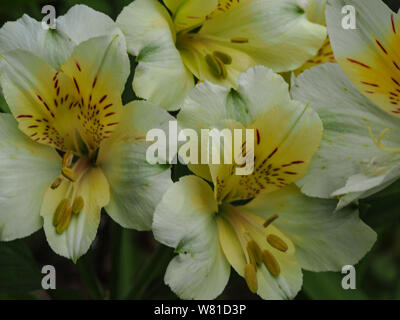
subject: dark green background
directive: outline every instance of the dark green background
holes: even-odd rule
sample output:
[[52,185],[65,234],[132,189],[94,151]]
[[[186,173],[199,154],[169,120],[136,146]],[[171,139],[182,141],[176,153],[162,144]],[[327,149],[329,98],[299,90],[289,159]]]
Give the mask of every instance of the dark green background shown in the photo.
[[[123,298],[176,299],[175,295],[163,284],[162,278],[169,260],[173,255],[172,250],[156,244],[150,232],[138,232],[121,229],[103,213],[98,235],[89,253],[78,261],[77,265],[53,253],[47,244],[43,231],[38,232],[26,239],[0,244],[0,299],[50,299]],[[357,290],[344,291],[340,286],[342,275],[338,273],[304,273],[303,290],[296,299],[400,299],[400,181],[380,193],[359,203],[362,219],[378,232],[378,241],[372,250],[357,267]],[[41,20],[41,6],[52,3],[57,9],[57,15],[62,15],[74,4],[83,3],[110,16],[115,19],[124,6],[132,0],[118,0],[112,1],[96,0],[78,1],[72,0],[54,1],[15,0],[0,2],[0,25],[7,21],[15,20],[25,13]],[[247,290],[245,282],[232,271],[231,281],[220,299],[258,299]],[[41,275],[40,270],[43,265],[52,265],[56,267],[57,275],[57,290],[41,290]],[[184,166],[174,166],[173,171],[173,179],[188,173]],[[123,97],[125,101],[133,100],[134,96],[130,87],[131,77]],[[398,0],[388,0],[387,2],[396,12],[400,5]],[[0,101],[0,107],[4,109],[4,101]],[[132,70],[135,64],[131,58]]]

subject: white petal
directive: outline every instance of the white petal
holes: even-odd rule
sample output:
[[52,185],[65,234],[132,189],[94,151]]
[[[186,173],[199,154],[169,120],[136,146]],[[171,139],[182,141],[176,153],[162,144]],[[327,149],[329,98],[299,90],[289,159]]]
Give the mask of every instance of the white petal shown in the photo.
[[169,110],[178,110],[186,94],[194,85],[194,79],[192,74],[187,70],[182,61],[180,55],[175,46],[175,32],[173,29],[172,22],[166,9],[156,0],[136,0],[124,9],[118,17],[117,22],[119,26],[125,34],[127,40],[128,52],[137,56],[138,65],[135,71],[133,86],[135,93],[140,97],[153,102],[162,107]]
[[165,281],[178,296],[184,299],[214,299],[222,292],[228,282],[230,271],[230,266],[222,252],[219,242],[214,214],[217,210],[217,205],[211,189],[207,183],[198,177],[188,176],[183,178],[168,189],[157,208],[154,216],[153,231],[156,239],[161,242],[176,249],[179,255],[172,260],[168,267],[165,277]]
[[159,128],[167,133],[169,121],[175,120],[166,111],[144,101],[136,101],[123,107],[122,121],[118,126],[115,136],[111,138],[108,144],[101,146],[98,163],[102,168],[110,184],[111,192],[111,199],[106,209],[107,213],[117,222],[124,227],[142,230],[150,230],[154,211],[164,193],[171,184],[171,172],[168,165],[159,164],[153,165],[146,160],[146,152],[149,144],[144,142],[148,130]]
[[[319,114],[324,126],[324,134],[320,149],[314,157],[306,175],[298,183],[304,193],[310,196],[329,198],[337,190],[345,186],[347,179],[353,175],[367,173],[371,176],[385,175],[395,164],[395,155],[391,156],[377,147],[373,142],[368,130],[370,125],[376,138],[385,128],[394,128],[389,132],[390,138],[382,142],[391,146],[400,146],[400,121],[382,111],[360,93],[348,79],[338,65],[332,64],[326,64],[304,72],[297,80],[292,92],[294,98],[310,105]],[[375,159],[383,159],[375,165]],[[382,167],[387,167],[383,171]]]
[[59,174],[61,167],[61,160],[57,153],[49,147],[41,145],[32,141],[17,129],[17,123],[11,115],[7,114],[0,114],[0,151],[0,240],[5,241],[21,238],[27,236],[41,228],[42,224],[42,220],[40,217],[40,209],[45,191]]
[[67,229],[61,234],[56,233],[56,228],[53,224],[53,217],[58,206],[62,200],[66,198],[70,184],[64,180],[59,187],[54,190],[49,187],[45,194],[41,210],[41,215],[44,220],[44,229],[47,240],[53,251],[62,256],[71,259],[76,262],[78,258],[85,254],[89,249],[96,236],[97,231],[100,220],[101,209],[109,202],[110,196],[108,183],[100,168],[91,168],[85,175],[80,183],[76,188],[77,194],[83,198],[84,202],[84,207],[78,216],[73,215]]
[[291,239],[296,249],[296,256],[302,268],[313,271],[339,271],[345,265],[354,265],[369,251],[376,240],[376,233],[359,219],[357,212],[351,209],[334,212],[337,201],[311,198],[302,194],[296,186],[292,185],[269,194],[262,194],[245,206],[246,209],[266,219],[274,214],[280,216],[273,224]]

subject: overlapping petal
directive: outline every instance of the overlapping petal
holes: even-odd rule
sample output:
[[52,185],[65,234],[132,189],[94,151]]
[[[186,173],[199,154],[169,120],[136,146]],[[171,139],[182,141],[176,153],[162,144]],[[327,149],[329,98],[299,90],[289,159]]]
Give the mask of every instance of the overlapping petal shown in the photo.
[[42,220],[40,217],[40,209],[44,194],[46,190],[59,173],[61,163],[59,155],[49,147],[38,144],[32,141],[19,131],[15,120],[10,114],[0,114],[0,121],[0,204],[0,240],[7,241],[28,236],[42,227]]
[[294,244],[296,257],[303,269],[317,272],[324,271],[340,271],[344,265],[354,265],[369,251],[376,240],[376,233],[358,218],[358,212],[353,209],[346,209],[334,213],[337,201],[310,198],[302,194],[296,186],[292,185],[269,194],[260,195],[243,208],[265,219],[274,214],[279,216],[273,225],[289,237]]
[[[355,175],[364,176],[364,180],[373,179],[382,179],[386,181],[385,176],[399,164],[396,160],[396,155],[382,150],[375,145],[369,132],[369,126],[376,138],[385,128],[393,128],[389,138],[383,141],[385,145],[392,146],[400,146],[400,124],[399,120],[382,111],[368,99],[357,90],[337,64],[326,64],[307,71],[298,77],[291,93],[295,99],[308,103],[319,114],[324,126],[324,135],[320,147],[312,161],[306,176],[297,183],[306,195],[327,198],[331,197],[338,189],[342,189],[348,181],[355,181],[351,177]],[[359,189],[355,186],[346,190],[356,192],[363,191],[376,185],[367,183],[364,190]],[[359,185],[361,180],[357,179]]]
[[[389,9],[383,1],[367,0],[339,0],[331,3],[327,8],[327,22],[331,41],[337,61],[359,91],[379,107],[393,116],[400,117],[400,33],[400,16]],[[354,7],[357,14],[356,19],[357,29],[346,29],[342,27],[342,8],[346,4]]]
[[169,264],[164,280],[179,297],[186,299],[214,299],[223,291],[229,279],[230,271],[230,266],[222,252],[218,238],[217,228],[214,215],[218,209],[210,186],[198,177],[189,176],[183,178],[168,189],[158,206],[154,215],[153,230],[156,239],[161,242],[176,249],[179,254]]
[[182,61],[179,53],[175,46],[175,31],[170,17],[166,9],[157,0],[139,0],[133,2],[122,11],[117,20],[119,26],[126,36],[128,48],[128,52],[136,56],[138,63],[135,72],[133,87],[136,93],[139,97],[147,99],[168,110],[175,110],[179,108],[186,94],[194,86],[194,80],[192,74],[187,70]]

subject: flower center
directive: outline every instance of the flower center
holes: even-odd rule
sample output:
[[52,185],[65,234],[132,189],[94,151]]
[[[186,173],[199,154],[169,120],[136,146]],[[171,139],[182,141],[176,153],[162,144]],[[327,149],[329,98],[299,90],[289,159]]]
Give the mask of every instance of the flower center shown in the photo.
[[[257,272],[264,265],[271,275],[275,277],[279,276],[281,272],[281,268],[279,263],[272,251],[267,249],[268,246],[285,253],[289,248],[286,242],[277,235],[272,233],[270,227],[273,222],[278,218],[278,215],[273,215],[262,223],[259,223],[251,218],[248,214],[239,210],[237,207],[229,206],[225,212],[224,218],[229,222],[236,234],[241,246],[241,249],[245,257],[246,261],[244,272],[246,282],[251,292],[256,293],[258,289]],[[265,243],[259,239],[264,238]]]
[[55,190],[63,183],[68,184],[66,195],[60,202],[53,215],[53,226],[55,227],[58,234],[62,234],[68,227],[73,216],[78,216],[83,209],[85,204],[82,196],[78,194],[79,186],[88,169],[92,166],[92,162],[86,155],[75,160],[75,157],[72,151],[69,151],[64,154],[62,162],[62,167],[60,176],[55,179],[51,186],[51,189]]

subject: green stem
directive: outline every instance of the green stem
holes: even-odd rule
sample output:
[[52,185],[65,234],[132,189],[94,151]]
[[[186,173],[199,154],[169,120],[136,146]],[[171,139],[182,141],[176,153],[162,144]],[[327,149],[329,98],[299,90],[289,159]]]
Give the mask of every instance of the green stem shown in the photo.
[[96,275],[95,271],[93,267],[91,256],[88,254],[78,260],[76,264],[78,270],[82,281],[89,294],[91,299],[98,300],[104,300],[104,290],[99,280]]
[[117,223],[113,223],[111,227],[111,241],[112,247],[111,249],[112,261],[110,295],[110,299],[123,299],[129,292],[131,288],[135,273],[142,260],[142,254],[135,242],[135,231],[121,228]]
[[139,271],[136,276],[137,281],[130,291],[126,298],[129,299],[143,299],[149,290],[151,284],[158,278],[162,281],[164,273],[170,261],[173,256],[173,250],[162,245],[158,245],[157,249],[152,255],[146,262]]

